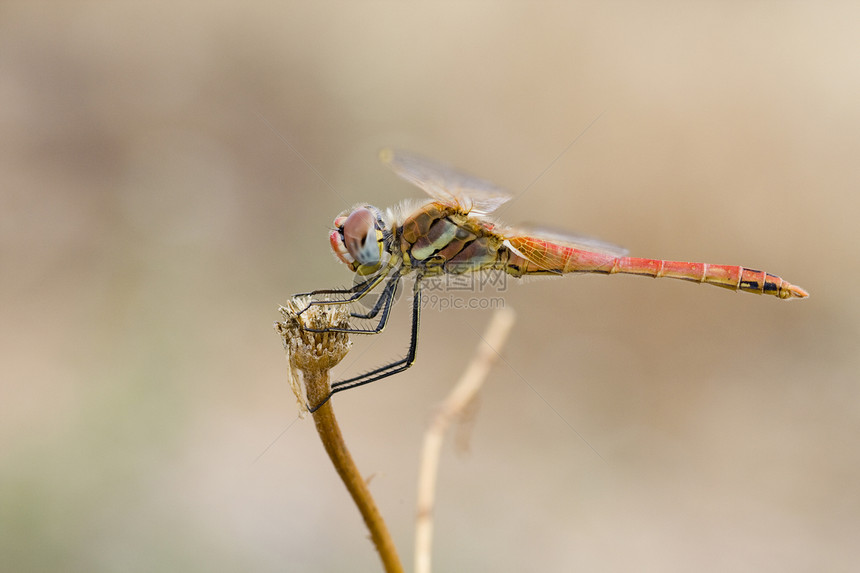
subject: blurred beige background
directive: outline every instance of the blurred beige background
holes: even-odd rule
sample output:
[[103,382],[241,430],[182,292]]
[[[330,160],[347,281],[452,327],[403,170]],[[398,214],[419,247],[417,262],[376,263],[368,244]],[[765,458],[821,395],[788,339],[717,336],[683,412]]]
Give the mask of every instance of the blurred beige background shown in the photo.
[[[280,342],[272,330],[277,306],[297,291],[348,284],[349,272],[330,255],[326,232],[335,214],[359,200],[384,206],[421,194],[377,164],[377,149],[391,144],[450,162],[521,194],[503,217],[592,234],[626,246],[636,255],[765,268],[811,291],[811,299],[793,303],[672,281],[592,276],[528,282],[504,293],[519,321],[480,401],[467,454],[449,446],[442,460],[434,557],[437,571],[850,571],[860,560],[860,332],[858,220],[860,201],[860,8],[853,2],[628,2],[567,4],[385,2],[261,3],[251,8],[207,3],[5,3],[0,6],[0,300],[2,304],[0,403],[0,569],[7,571],[377,571],[378,562],[361,521],[323,452],[309,419],[290,425],[297,417]],[[343,428],[408,565],[411,560],[418,449],[426,422],[466,365],[491,314],[466,310],[424,315],[418,362],[407,374],[335,397]],[[385,335],[359,341],[336,375],[351,376],[403,353],[408,332],[408,305],[401,302]]]

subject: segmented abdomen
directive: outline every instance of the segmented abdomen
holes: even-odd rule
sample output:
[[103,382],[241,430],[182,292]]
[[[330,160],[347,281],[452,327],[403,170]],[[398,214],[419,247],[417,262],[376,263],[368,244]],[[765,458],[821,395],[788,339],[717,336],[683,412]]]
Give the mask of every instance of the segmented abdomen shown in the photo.
[[606,274],[620,273],[679,279],[709,284],[735,290],[772,295],[785,299],[794,297],[805,298],[809,294],[801,288],[791,284],[777,276],[762,271],[735,266],[627,257],[616,257],[612,255],[583,250],[531,237],[511,237],[508,242],[512,248],[506,266],[507,272],[516,276],[527,274],[561,274],[575,272],[586,272]]

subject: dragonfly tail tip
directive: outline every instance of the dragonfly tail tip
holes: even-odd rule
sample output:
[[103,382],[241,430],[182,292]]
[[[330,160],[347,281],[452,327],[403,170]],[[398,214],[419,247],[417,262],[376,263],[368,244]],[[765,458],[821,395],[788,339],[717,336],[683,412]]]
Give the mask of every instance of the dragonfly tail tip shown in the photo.
[[786,289],[783,298],[788,299],[796,298],[803,299],[808,297],[809,293],[804,289],[798,286],[794,285],[788,284]]

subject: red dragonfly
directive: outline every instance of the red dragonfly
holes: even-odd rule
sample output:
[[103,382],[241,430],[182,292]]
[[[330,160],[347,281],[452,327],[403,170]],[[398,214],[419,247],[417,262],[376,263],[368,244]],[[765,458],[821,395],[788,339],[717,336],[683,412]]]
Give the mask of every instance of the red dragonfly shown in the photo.
[[295,296],[346,295],[337,300],[313,299],[302,312],[312,305],[349,304],[360,300],[385,281],[385,285],[372,309],[364,313],[352,312],[352,317],[363,319],[380,319],[372,329],[350,328],[328,330],[361,334],[377,334],[385,328],[400,278],[415,274],[410,347],[404,358],[356,377],[334,383],[329,395],[379,380],[409,368],[415,361],[423,279],[444,274],[461,274],[485,271],[500,271],[516,277],[527,275],[560,275],[568,273],[632,274],[709,284],[733,290],[776,296],[781,299],[807,298],[808,292],[774,275],[746,267],[628,257],[626,250],[593,238],[552,234],[507,227],[491,219],[489,215],[512,196],[492,184],[422,157],[386,149],[380,153],[381,161],[402,178],[426,192],[430,198],[423,201],[408,200],[385,211],[363,203],[341,213],[335,220],[330,240],[334,254],[356,274],[356,283],[352,288],[320,290]]

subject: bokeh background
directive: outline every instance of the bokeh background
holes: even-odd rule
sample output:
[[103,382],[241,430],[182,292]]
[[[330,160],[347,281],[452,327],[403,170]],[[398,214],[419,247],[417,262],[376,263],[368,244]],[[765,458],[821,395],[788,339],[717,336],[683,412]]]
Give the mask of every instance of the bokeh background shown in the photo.
[[[380,566],[363,524],[326,458],[310,420],[297,421],[281,344],[271,328],[278,308],[293,292],[349,284],[349,272],[330,255],[326,232],[335,214],[360,200],[384,206],[421,194],[379,165],[376,151],[391,144],[458,165],[519,194],[503,218],[590,233],[625,246],[635,255],[744,265],[771,271],[811,291],[809,300],[791,303],[673,281],[594,276],[528,282],[503,293],[519,320],[470,423],[470,449],[446,446],[439,483],[434,560],[437,571],[851,571],[860,563],[860,305],[857,300],[860,187],[860,8],[855,2],[499,2],[273,2],[248,5],[182,2],[0,4],[0,355],[0,569],[7,571],[375,571]],[[336,410],[359,465],[367,475],[409,570],[419,447],[427,421],[468,363],[490,311],[426,312],[417,365],[402,376],[336,397]],[[336,376],[351,376],[403,353],[408,332],[408,305],[401,303],[385,335],[359,340]]]

